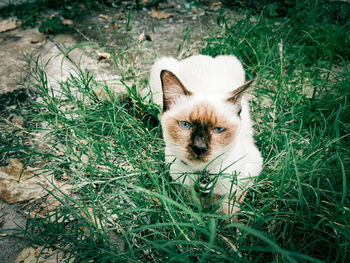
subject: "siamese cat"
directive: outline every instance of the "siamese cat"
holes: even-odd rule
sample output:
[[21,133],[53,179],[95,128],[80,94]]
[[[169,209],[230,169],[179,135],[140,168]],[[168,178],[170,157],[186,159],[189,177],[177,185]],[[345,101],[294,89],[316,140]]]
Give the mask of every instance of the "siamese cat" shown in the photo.
[[245,72],[240,61],[234,56],[228,55],[213,57],[202,55],[196,55],[180,61],[168,56],[158,59],[152,67],[150,77],[150,85],[154,102],[162,106],[161,123],[165,145],[165,161],[170,164],[170,174],[173,180],[183,183],[191,189],[193,187],[200,194],[211,192],[218,198],[212,200],[222,199],[220,210],[227,215],[237,213],[244,198],[246,191],[254,183],[254,178],[258,176],[262,169],[262,157],[254,143],[253,136],[252,122],[250,117],[248,100],[245,93],[253,81],[245,82]]

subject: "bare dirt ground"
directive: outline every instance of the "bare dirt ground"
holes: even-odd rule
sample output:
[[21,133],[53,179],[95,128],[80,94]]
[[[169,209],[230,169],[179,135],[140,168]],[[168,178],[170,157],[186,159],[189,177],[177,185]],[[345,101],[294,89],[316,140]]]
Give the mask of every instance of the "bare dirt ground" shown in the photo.
[[[207,1],[203,7],[196,7],[183,0],[163,2],[159,9],[153,10],[149,7],[131,11],[126,7],[106,9],[103,13],[99,12],[89,14],[73,22],[70,32],[54,36],[40,34],[37,28],[22,29],[19,27],[0,33],[0,116],[7,119],[11,117],[11,110],[21,107],[30,97],[35,98],[35,94],[26,89],[28,65],[24,55],[40,56],[42,63],[47,64],[45,70],[47,74],[49,83],[54,86],[57,82],[68,77],[70,73],[74,73],[74,63],[79,64],[81,68],[91,71],[96,78],[121,91],[120,77],[133,82],[143,81],[148,78],[149,69],[156,58],[164,55],[183,58],[192,54],[198,53],[203,44],[203,39],[217,30],[216,19],[219,7],[226,16],[237,16],[238,14],[231,10],[223,8],[220,2]],[[0,240],[0,262],[20,262],[20,258],[16,259],[22,250],[31,245],[19,238],[8,237],[12,233],[8,229],[25,227],[26,219],[19,208],[26,202],[9,204],[0,199],[0,229],[2,237],[8,238]],[[89,45],[76,48],[64,58],[63,53],[69,48],[88,41]],[[109,50],[113,50],[125,59],[113,60],[108,57]],[[0,166],[6,166],[6,160],[5,156],[0,156]],[[4,20],[0,18],[0,22]]]

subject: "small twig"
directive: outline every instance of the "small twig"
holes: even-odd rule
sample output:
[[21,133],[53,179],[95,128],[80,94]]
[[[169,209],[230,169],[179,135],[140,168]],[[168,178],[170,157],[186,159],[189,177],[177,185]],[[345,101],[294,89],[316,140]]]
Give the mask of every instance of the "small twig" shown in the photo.
[[85,39],[90,42],[94,42],[90,39],[78,29],[76,28],[73,29],[78,33]]
[[[33,203],[39,199],[33,199],[27,202],[22,206],[18,209],[21,210],[25,208]],[[42,198],[45,196],[40,197]]]

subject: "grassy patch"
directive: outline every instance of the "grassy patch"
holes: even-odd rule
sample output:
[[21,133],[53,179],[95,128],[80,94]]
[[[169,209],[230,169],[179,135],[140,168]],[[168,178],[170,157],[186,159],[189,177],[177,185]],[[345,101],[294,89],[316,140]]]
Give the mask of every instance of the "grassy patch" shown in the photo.
[[[22,112],[25,122],[21,131],[18,127],[7,126],[1,131],[3,142],[14,141],[14,137],[23,134],[24,140],[6,144],[3,152],[6,157],[22,158],[28,164],[53,173],[58,181],[68,182],[75,187],[68,193],[64,191],[51,194],[59,204],[55,209],[48,211],[44,218],[29,220],[25,230],[26,238],[45,246],[55,246],[77,261],[116,262],[120,261],[181,262],[282,262],[312,261],[345,262],[349,259],[348,245],[350,241],[349,194],[350,143],[349,100],[348,36],[344,34],[350,25],[320,20],[318,9],[302,8],[289,9],[291,15],[286,17],[272,17],[264,12],[257,16],[250,16],[234,21],[227,21],[223,16],[218,19],[220,27],[217,34],[205,39],[204,55],[235,54],[244,62],[248,77],[257,76],[258,82],[255,91],[256,99],[252,100],[253,117],[256,121],[256,139],[265,159],[264,169],[255,187],[250,190],[240,215],[241,223],[224,224],[224,216],[187,202],[186,194],[175,182],[170,182],[164,160],[160,126],[157,120],[158,108],[138,97],[135,86],[128,86],[129,94],[121,97],[114,96],[108,87],[100,84],[87,72],[78,71],[78,75],[60,84],[61,92],[57,93],[47,86],[45,73],[37,62],[32,69],[33,85],[42,100],[34,102],[26,112]],[[105,99],[99,99],[94,91],[97,86],[105,90]],[[35,140],[35,133],[44,132],[40,146]]]
[[234,23],[219,19],[223,29],[221,35],[208,38],[203,53],[213,55],[225,54],[229,53],[237,55],[244,62],[248,72],[254,76],[258,76],[259,82],[255,91],[254,114],[256,120],[257,140],[265,160],[265,168],[261,176],[262,186],[254,197],[255,201],[250,205],[259,211],[254,219],[254,226],[272,234],[276,242],[282,246],[327,261],[341,261],[348,258],[346,246],[349,240],[349,189],[349,176],[346,171],[349,166],[349,86],[349,69],[345,61],[349,61],[349,54],[344,45],[349,44],[349,38],[343,34],[349,30],[349,23],[343,25],[333,21],[320,21],[321,12],[306,8],[290,17],[286,18],[269,18],[263,13],[258,16],[249,16]]

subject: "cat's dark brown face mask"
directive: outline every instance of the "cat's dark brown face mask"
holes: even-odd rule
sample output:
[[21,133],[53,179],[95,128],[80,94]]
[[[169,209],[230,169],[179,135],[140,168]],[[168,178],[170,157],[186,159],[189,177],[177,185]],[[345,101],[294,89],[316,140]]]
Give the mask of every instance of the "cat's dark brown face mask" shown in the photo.
[[218,116],[213,106],[209,104],[202,104],[200,105],[196,105],[187,110],[180,112],[174,116],[168,118],[165,125],[162,127],[167,131],[173,144],[175,144],[181,149],[182,155],[186,160],[194,162],[208,162],[217,156],[221,151],[221,150],[231,143],[235,135],[236,127],[232,121],[226,120],[224,116]]
[[210,149],[210,140],[211,140],[209,124],[203,124],[199,121],[196,120],[192,122],[192,132],[190,138],[190,142],[188,146],[188,150],[191,155],[197,159],[201,159]]

